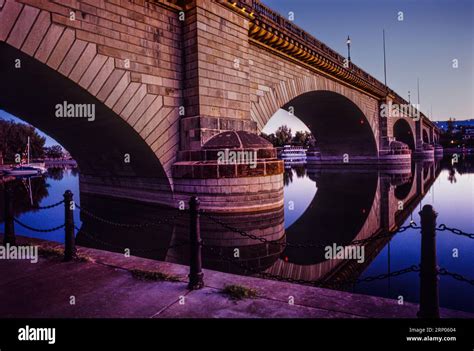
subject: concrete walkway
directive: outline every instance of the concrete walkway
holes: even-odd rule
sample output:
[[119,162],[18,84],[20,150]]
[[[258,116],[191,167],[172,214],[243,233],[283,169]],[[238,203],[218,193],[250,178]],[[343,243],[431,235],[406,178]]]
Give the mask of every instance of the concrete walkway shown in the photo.
[[[415,318],[419,307],[415,304],[407,303],[401,306],[394,300],[255,278],[235,275],[208,270],[204,270],[205,288],[193,292],[187,289],[188,267],[136,257],[126,257],[121,254],[79,247],[78,254],[89,257],[91,261],[62,263],[59,258],[53,257],[48,258],[42,257],[34,264],[29,261],[11,260],[0,260],[0,317],[31,318],[67,317],[134,318],[253,318],[293,318],[297,317],[316,318]],[[221,290],[228,284],[236,284],[257,290],[257,297],[241,300],[233,300]],[[147,281],[136,278],[130,272],[135,269],[159,272],[178,279],[178,281]],[[62,248],[62,245],[35,239],[17,237],[19,245],[31,244],[46,248]],[[443,309],[441,316],[455,318],[474,318],[473,314]],[[288,303],[291,295],[294,299],[294,304]],[[75,298],[75,305],[69,302]]]

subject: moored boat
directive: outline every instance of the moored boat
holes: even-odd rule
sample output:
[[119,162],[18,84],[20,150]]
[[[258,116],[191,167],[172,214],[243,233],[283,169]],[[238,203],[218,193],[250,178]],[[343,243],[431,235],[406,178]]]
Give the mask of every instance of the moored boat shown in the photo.
[[305,148],[299,146],[295,146],[285,145],[280,151],[278,156],[281,159],[286,163],[305,163],[307,157]]
[[9,169],[4,170],[4,171],[7,175],[18,176],[25,176],[42,174],[43,173],[41,169],[37,167],[29,166],[31,165],[22,165]]

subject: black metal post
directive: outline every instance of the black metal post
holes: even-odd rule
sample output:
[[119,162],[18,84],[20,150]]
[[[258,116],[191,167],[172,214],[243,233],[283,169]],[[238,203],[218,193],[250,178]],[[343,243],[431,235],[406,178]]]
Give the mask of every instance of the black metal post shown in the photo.
[[14,225],[14,211],[13,200],[12,189],[7,185],[5,185],[4,198],[4,213],[5,223],[4,228],[5,230],[3,244],[16,245],[16,239]]
[[199,209],[200,201],[196,196],[192,196],[189,202],[190,214],[190,269],[188,289],[194,290],[201,289],[204,285],[203,280],[202,263],[201,250],[202,246],[202,242],[200,234],[200,220]]
[[437,214],[431,205],[424,205],[422,211],[419,212],[421,220],[421,233],[422,237],[421,242],[421,256],[420,279],[420,308],[418,314],[417,314],[419,318],[439,318],[439,306],[438,273],[436,249],[436,222]]
[[64,257],[64,261],[70,261],[76,257],[75,236],[74,229],[75,229],[74,225],[73,204],[73,193],[68,189],[64,194],[65,218],[65,242]]

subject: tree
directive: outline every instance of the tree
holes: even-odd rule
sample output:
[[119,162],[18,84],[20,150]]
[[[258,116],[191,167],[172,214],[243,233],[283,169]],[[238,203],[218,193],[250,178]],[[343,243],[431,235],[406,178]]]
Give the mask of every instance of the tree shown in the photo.
[[16,155],[20,155],[22,159],[26,159],[26,153],[28,138],[30,136],[30,159],[39,158],[44,157],[44,150],[43,150],[46,139],[38,134],[34,127],[29,125],[8,120],[0,120],[0,150],[3,155],[5,163],[15,163],[16,159]]
[[311,132],[305,131],[297,131],[294,136],[292,140],[292,144],[304,147],[306,148],[311,147],[315,145],[315,140]]
[[283,125],[279,127],[275,133],[276,139],[276,143],[279,147],[290,144],[292,140],[292,133],[291,128],[285,125]]
[[63,150],[61,146],[59,145],[52,145],[54,146],[44,148],[46,158],[55,159],[62,158],[63,156]]
[[270,142],[274,146],[276,146],[276,137],[274,133],[268,134],[262,132],[260,135],[263,138]]

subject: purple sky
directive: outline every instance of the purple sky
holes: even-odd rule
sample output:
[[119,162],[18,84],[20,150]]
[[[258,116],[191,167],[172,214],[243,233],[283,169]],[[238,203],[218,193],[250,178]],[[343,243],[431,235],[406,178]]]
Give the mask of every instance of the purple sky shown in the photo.
[[[420,79],[420,94],[421,110],[428,116],[432,110],[432,120],[447,120],[450,116],[459,120],[474,118],[473,91],[473,65],[474,1],[469,0],[294,0],[263,0],[263,3],[288,18],[290,11],[294,16],[294,23],[343,55],[347,55],[346,39],[349,34],[352,42],[351,49],[351,58],[354,63],[378,79],[383,82],[383,60],[382,29],[386,30],[387,80],[389,86],[408,100],[408,91],[411,90],[411,100],[417,102],[417,78]],[[458,60],[459,68],[453,68],[453,58]],[[399,11],[403,12],[403,21],[398,20]]]

